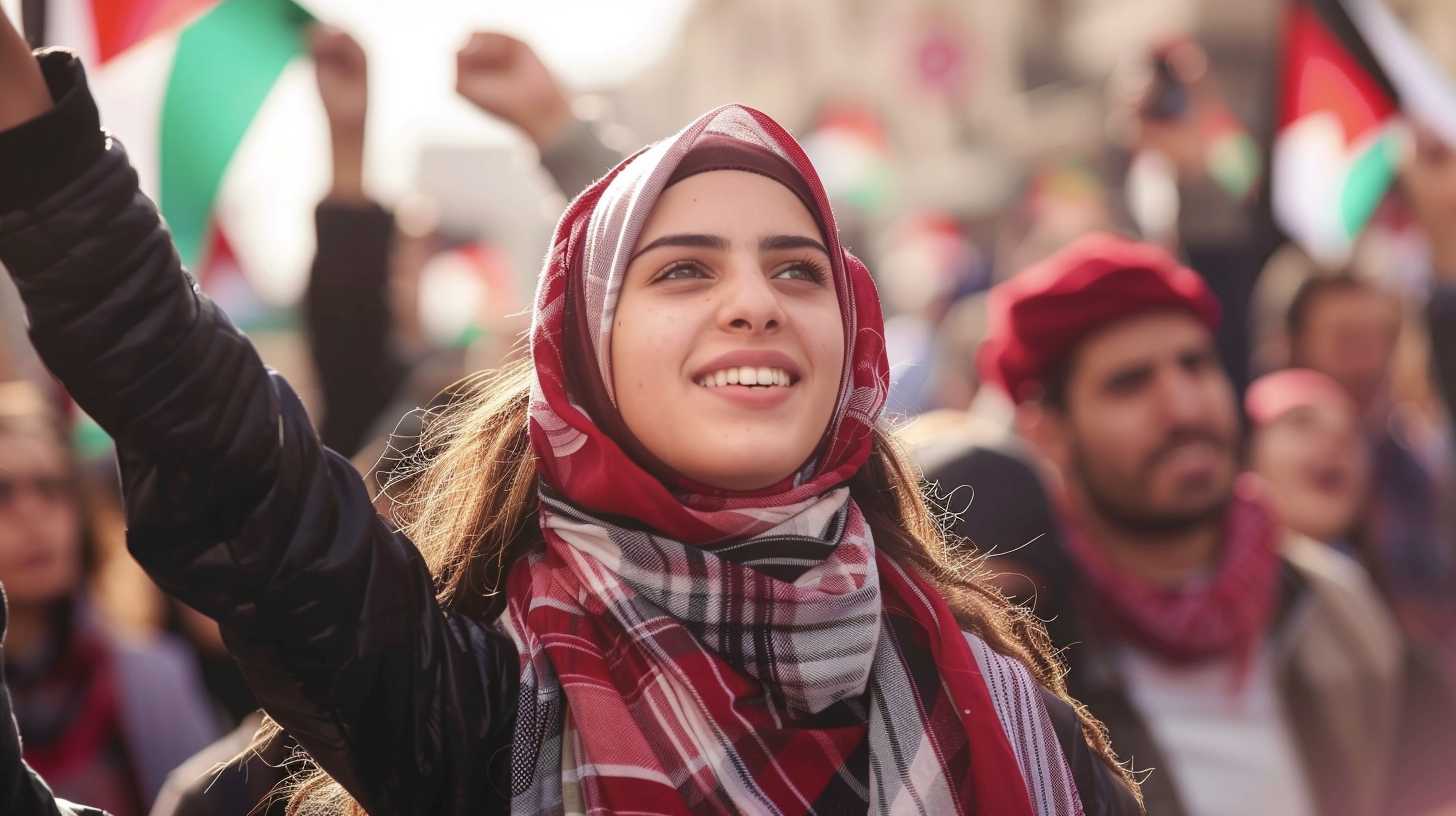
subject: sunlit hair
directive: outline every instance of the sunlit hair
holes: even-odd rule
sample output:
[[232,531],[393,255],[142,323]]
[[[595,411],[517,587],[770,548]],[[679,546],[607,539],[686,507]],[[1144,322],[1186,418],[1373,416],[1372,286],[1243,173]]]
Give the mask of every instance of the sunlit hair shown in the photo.
[[[436,579],[438,598],[444,608],[483,621],[494,620],[505,608],[504,581],[512,565],[543,540],[537,524],[537,466],[528,438],[528,402],[533,372],[528,360],[495,372],[478,373],[456,384],[447,407],[427,418],[415,453],[407,455],[387,480],[383,490],[393,506],[396,522],[418,547]],[[982,559],[953,551],[922,493],[919,477],[885,429],[877,429],[872,454],[849,486],[873,534],[875,546],[904,566],[917,569],[939,587],[961,624],[995,649],[1026,664],[1039,683],[1075,708],[1087,742],[1135,793],[1139,786],[1112,753],[1104,727],[1082,706],[1068,697],[1062,667],[1040,622],[1025,608],[1011,604],[992,584]],[[290,796],[289,816],[361,815],[365,812],[321,770],[312,769],[296,774],[282,795]],[[278,734],[278,726],[267,723],[256,746]]]

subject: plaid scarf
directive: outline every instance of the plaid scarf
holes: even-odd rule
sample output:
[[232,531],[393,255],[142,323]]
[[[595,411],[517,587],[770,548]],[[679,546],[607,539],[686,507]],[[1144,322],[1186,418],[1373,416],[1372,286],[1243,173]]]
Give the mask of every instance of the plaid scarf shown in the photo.
[[1224,520],[1223,551],[1213,574],[1177,587],[1162,587],[1134,578],[1112,564],[1103,551],[1088,540],[1073,519],[1066,526],[1065,544],[1080,572],[1105,623],[1121,635],[1173,663],[1190,663],[1220,655],[1247,659],[1263,635],[1275,608],[1279,562],[1277,551],[1279,528],[1271,509],[1258,492],[1255,480],[1240,477]]
[[757,539],[770,546],[814,539],[831,552],[791,583],[700,548],[594,519],[547,493],[542,498],[547,547],[512,572],[501,628],[518,645],[523,662],[512,768],[512,813],[728,813],[1080,814],[1081,804],[1044,706],[1026,668],[961,631],[933,587],[874,551],[868,528],[844,487]]
[[[633,156],[581,194],[562,217],[538,287],[531,337],[535,371],[528,432],[543,475],[539,522],[546,544],[512,569],[507,582],[507,609],[497,623],[518,648],[522,672],[512,767],[513,813],[818,813],[822,812],[1080,814],[1080,804],[1040,696],[1027,670],[963,634],[935,589],[876,552],[869,529],[844,485],[868,459],[888,377],[879,304],[868,270],[841,247],[823,188],[802,150],[782,128],[758,111],[730,105],[705,115],[678,134]],[[611,398],[610,345],[617,295],[642,226],[679,165],[705,144],[722,155],[739,150],[745,164],[788,185],[805,202],[823,230],[844,325],[846,353],[836,408],[819,447],[798,472],[768,489],[739,494],[696,484],[654,462],[624,426]]]

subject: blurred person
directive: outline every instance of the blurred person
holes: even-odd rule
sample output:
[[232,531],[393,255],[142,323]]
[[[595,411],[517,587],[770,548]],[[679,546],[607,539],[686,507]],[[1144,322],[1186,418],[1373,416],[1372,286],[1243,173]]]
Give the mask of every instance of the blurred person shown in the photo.
[[[140,194],[120,142],[104,138],[78,62],[64,51],[34,55],[0,16],[0,170],[23,182],[0,190],[0,251],[29,308],[36,347],[81,405],[120,442],[132,552],[167,589],[215,618],[267,709],[327,773],[302,782],[297,804],[355,813],[447,813],[638,810],[662,813],[871,809],[927,813],[1137,813],[1136,789],[1091,721],[1066,697],[1038,624],[949,560],[910,473],[877,425],[887,376],[881,310],[867,269],[842,248],[821,184],[796,142],[766,115],[735,105],[714,110],[595,181],[564,213],[541,278],[528,365],[480,378],[428,432],[445,446],[420,475],[399,524],[377,517],[357,471],[321,446],[294,392],[186,279],[154,207]],[[688,597],[742,609],[738,627]]]
[[[1443,662],[1456,671],[1456,552],[1449,532],[1450,524],[1442,518],[1442,499],[1449,488],[1414,448],[1391,390],[1393,360],[1402,328],[1403,312],[1400,301],[1373,281],[1351,275],[1313,276],[1300,287],[1289,307],[1287,329],[1291,363],[1323,373],[1338,383],[1352,399],[1371,460],[1372,496],[1359,521],[1360,531],[1353,543],[1355,552],[1381,588],[1407,635],[1426,648],[1445,655]],[[1441,367],[1456,357],[1442,309],[1449,309],[1450,296],[1437,285],[1428,308],[1433,360],[1439,383]],[[1449,408],[1451,394],[1443,387],[1441,392]]]
[[1025,548],[1036,567],[1036,608],[1069,661],[1069,684],[1105,723],[1115,744],[1148,771],[1143,790],[1150,813],[1390,814],[1397,747],[1402,743],[1405,644],[1359,568],[1341,555],[1281,528],[1267,499],[1247,480],[1238,480],[1239,424],[1233,389],[1214,348],[1219,306],[1199,276],[1158,248],[1104,235],[1086,238],[992,291],[992,329],[982,356],[982,375],[1017,401],[1017,428],[1039,457],[1059,523],[1055,534]]
[[892,227],[878,259],[885,269],[876,282],[887,308],[886,341],[891,377],[886,409],[891,415],[914,416],[934,406],[931,392],[940,340],[938,331],[947,313],[958,298],[964,297],[984,272],[982,260],[962,228],[948,213],[924,212],[905,217]]
[[[1263,376],[1251,385],[1245,400],[1251,431],[1248,467],[1261,478],[1283,522],[1293,532],[1336,547],[1363,561],[1362,519],[1369,503],[1369,450],[1354,402],[1342,386],[1324,375],[1305,369],[1288,369]],[[1390,813],[1425,813],[1453,801],[1453,789],[1430,781],[1446,779],[1453,748],[1451,736],[1456,730],[1456,699],[1439,651],[1432,651],[1416,632],[1408,632],[1411,638],[1407,652],[1402,705],[1400,748],[1395,759],[1403,779],[1416,780],[1416,784],[1398,784],[1387,804]],[[1433,752],[1417,746],[1438,746]]]
[[1248,467],[1259,476],[1282,523],[1291,531],[1350,553],[1350,536],[1367,499],[1369,460],[1355,405],[1346,392],[1331,378],[1308,369],[1290,369],[1263,376],[1252,384],[1245,397],[1245,413],[1250,421]]
[[1241,394],[1253,375],[1249,364],[1254,350],[1249,330],[1258,275],[1278,243],[1256,206],[1263,172],[1256,144],[1234,113],[1220,85],[1218,74],[1202,45],[1188,36],[1171,37],[1128,63],[1111,84],[1115,122],[1131,155],[1128,174],[1126,204],[1141,233],[1179,255],[1198,273],[1217,300],[1225,317],[1215,334],[1219,355],[1237,394]]
[[1291,365],[1321,372],[1341,385],[1353,400],[1362,421],[1377,430],[1383,425],[1390,411],[1389,377],[1402,321],[1401,305],[1397,297],[1381,288],[1375,281],[1350,274],[1314,275],[1302,283],[1290,303],[1286,319]]
[[[1373,519],[1367,525],[1385,567],[1383,586],[1409,636],[1432,649],[1443,663],[1448,682],[1456,689],[1456,514],[1452,514],[1452,493],[1456,488],[1456,462],[1451,461],[1451,417],[1456,414],[1456,151],[1431,129],[1415,121],[1413,142],[1400,170],[1400,191],[1425,236],[1428,249],[1430,289],[1421,323],[1426,336],[1431,391],[1436,398],[1423,408],[1442,421],[1440,446],[1422,431],[1418,407],[1409,420],[1404,412],[1371,410],[1366,427],[1376,434],[1376,478],[1391,480],[1379,485]],[[1375,424],[1383,413],[1387,424],[1383,431]],[[1417,483],[1417,476],[1426,476],[1425,484]],[[1430,455],[1439,446],[1443,455]],[[1407,483],[1408,494],[1399,493]]]
[[5,680],[5,644],[8,625],[8,607],[3,582],[0,582],[0,812],[10,816],[106,816],[102,812],[58,799],[45,783],[23,760],[21,737],[17,727],[10,695]]
[[[380,205],[366,191],[364,176],[368,103],[368,60],[364,49],[345,31],[321,26],[310,34],[318,91],[329,125],[332,173],[330,188],[316,210],[316,253],[303,303],[310,347],[324,400],[319,432],[325,445],[349,456],[367,450],[370,460],[399,415],[430,402],[441,388],[465,374],[467,351],[429,349],[417,326],[417,291],[422,270],[438,253],[462,239],[439,234],[431,203],[417,199],[396,213]],[[564,193],[571,195],[608,170],[621,156],[600,141],[592,124],[574,117],[564,88],[527,44],[502,33],[476,32],[457,54],[457,92],[477,107],[517,127],[538,148],[540,160]],[[492,322],[513,336],[525,327],[493,315]],[[406,437],[418,431],[413,422],[400,429]]]
[[28,761],[63,796],[104,808],[117,816],[145,814],[168,772],[216,736],[216,724],[185,648],[168,637],[138,638],[120,636],[95,615],[82,593],[88,531],[80,504],[77,470],[41,394],[26,383],[0,383],[0,580],[10,588],[10,626],[5,665]]
[[369,198],[363,182],[368,104],[367,62],[364,51],[348,33],[320,25],[309,34],[319,96],[328,120],[332,174],[328,191],[315,212],[316,252],[303,302],[308,341],[324,406],[318,428],[323,442],[349,457],[365,444],[381,414],[391,403],[410,372],[408,361],[396,344],[390,285],[390,263],[395,231],[394,216]]

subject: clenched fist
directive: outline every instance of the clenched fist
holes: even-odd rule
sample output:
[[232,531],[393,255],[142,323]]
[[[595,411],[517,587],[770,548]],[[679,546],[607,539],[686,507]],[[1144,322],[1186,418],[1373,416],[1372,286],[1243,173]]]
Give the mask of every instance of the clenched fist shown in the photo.
[[310,42],[319,93],[331,128],[335,130],[363,130],[368,104],[368,67],[365,52],[355,39],[344,31],[326,26],[318,26],[311,32]]
[[560,84],[534,51],[525,43],[508,35],[491,32],[478,32],[473,34],[457,55],[457,93],[481,109],[518,127],[539,147],[547,146],[572,120],[570,104]]

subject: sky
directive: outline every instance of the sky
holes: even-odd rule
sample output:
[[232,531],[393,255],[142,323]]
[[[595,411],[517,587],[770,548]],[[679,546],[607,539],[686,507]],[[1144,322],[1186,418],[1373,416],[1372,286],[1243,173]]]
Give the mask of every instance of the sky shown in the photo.
[[[664,53],[693,0],[623,0],[607,3],[578,0],[535,0],[511,3],[485,0],[428,0],[424,3],[403,3],[396,0],[300,0],[316,17],[354,33],[369,54],[371,81],[370,140],[366,174],[371,191],[387,203],[395,203],[414,186],[420,148],[428,144],[491,150],[490,156],[516,177],[531,173],[532,154],[507,126],[490,121],[453,94],[454,54],[473,29],[494,29],[511,33],[530,43],[569,86],[580,91],[609,86],[640,72]],[[219,204],[244,265],[267,300],[286,303],[298,295],[312,250],[312,208],[327,185],[326,128],[308,64],[300,61],[286,71],[233,162]],[[0,0],[14,16],[20,0]]]

